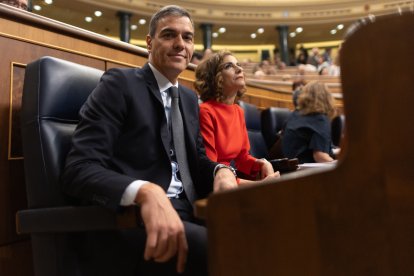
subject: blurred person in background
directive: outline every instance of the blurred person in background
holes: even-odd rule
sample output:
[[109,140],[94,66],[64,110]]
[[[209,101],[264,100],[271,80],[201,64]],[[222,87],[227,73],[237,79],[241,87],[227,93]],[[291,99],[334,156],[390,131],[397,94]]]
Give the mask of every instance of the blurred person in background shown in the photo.
[[29,4],[28,0],[0,0],[0,3],[6,4],[23,10],[28,10],[29,8]]
[[324,83],[316,81],[312,81],[304,86],[297,100],[297,108],[287,120],[282,139],[282,150],[284,155],[288,158],[298,158],[300,163],[330,162],[334,160],[335,156],[332,145],[331,132],[331,121],[336,114],[333,97]]

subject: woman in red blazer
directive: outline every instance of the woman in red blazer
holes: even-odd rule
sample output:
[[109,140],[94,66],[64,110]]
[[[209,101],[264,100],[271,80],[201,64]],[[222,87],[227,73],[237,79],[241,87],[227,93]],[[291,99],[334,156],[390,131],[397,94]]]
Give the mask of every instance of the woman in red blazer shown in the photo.
[[[229,166],[233,161],[238,171],[245,175],[250,179],[263,179],[269,177],[279,177],[279,172],[274,173],[271,163],[264,159],[257,159],[249,154],[250,146],[247,134],[243,110],[235,103],[245,91],[245,79],[243,70],[235,57],[230,52],[222,51],[213,55],[197,66],[196,73],[195,89],[198,91],[203,102],[200,106],[200,127],[207,155],[213,161],[218,162]],[[238,180],[239,184],[251,183],[252,181],[239,178]]]

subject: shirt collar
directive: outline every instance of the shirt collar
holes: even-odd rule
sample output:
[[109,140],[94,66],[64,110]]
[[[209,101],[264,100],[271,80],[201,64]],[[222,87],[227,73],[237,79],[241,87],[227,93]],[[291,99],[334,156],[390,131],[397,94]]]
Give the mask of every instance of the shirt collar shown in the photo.
[[177,82],[174,84],[173,84],[160,72],[150,63],[148,63],[156,79],[158,87],[160,92],[163,92],[167,90],[172,86],[174,86],[178,88],[178,82]]

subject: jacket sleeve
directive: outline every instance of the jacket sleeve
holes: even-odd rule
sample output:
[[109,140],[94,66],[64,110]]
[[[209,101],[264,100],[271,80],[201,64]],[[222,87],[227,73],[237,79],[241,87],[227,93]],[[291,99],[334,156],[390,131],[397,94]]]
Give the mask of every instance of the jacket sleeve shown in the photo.
[[111,160],[116,139],[120,133],[127,110],[127,104],[128,100],[123,91],[126,91],[123,80],[124,76],[118,69],[110,70],[102,76],[100,82],[81,109],[80,114],[80,121],[73,135],[72,142],[72,147],[67,157],[64,171],[61,178],[62,188],[65,193],[71,196],[116,210],[118,207],[123,193],[126,188],[134,179],[124,174],[119,173],[110,168]]
[[[193,125],[195,131],[194,133],[196,141],[197,160],[198,178],[194,184],[199,198],[204,198],[208,196],[213,190],[214,177],[213,176],[214,169],[218,163],[213,161],[207,156],[205,147],[204,143],[200,129],[200,110],[197,97],[194,92],[190,91],[192,95],[193,100],[193,104],[191,104],[191,107],[194,108],[191,113],[196,116],[192,119],[194,119],[195,124]],[[188,164],[191,166],[194,164]]]

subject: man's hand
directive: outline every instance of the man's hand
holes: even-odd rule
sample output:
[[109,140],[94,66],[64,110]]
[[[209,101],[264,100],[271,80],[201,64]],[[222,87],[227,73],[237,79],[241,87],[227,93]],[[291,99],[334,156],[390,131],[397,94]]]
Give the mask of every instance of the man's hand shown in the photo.
[[220,168],[216,173],[214,180],[214,192],[219,191],[235,188],[238,186],[237,181],[233,173],[230,169],[226,168]]
[[165,262],[169,260],[177,254],[177,272],[180,273],[184,272],[187,257],[188,247],[183,223],[182,222],[163,189],[159,186],[153,183],[149,183],[141,187],[136,197],[135,202],[140,206],[141,214],[145,227],[147,235],[146,245],[143,259],[148,260],[152,259],[157,262]]

